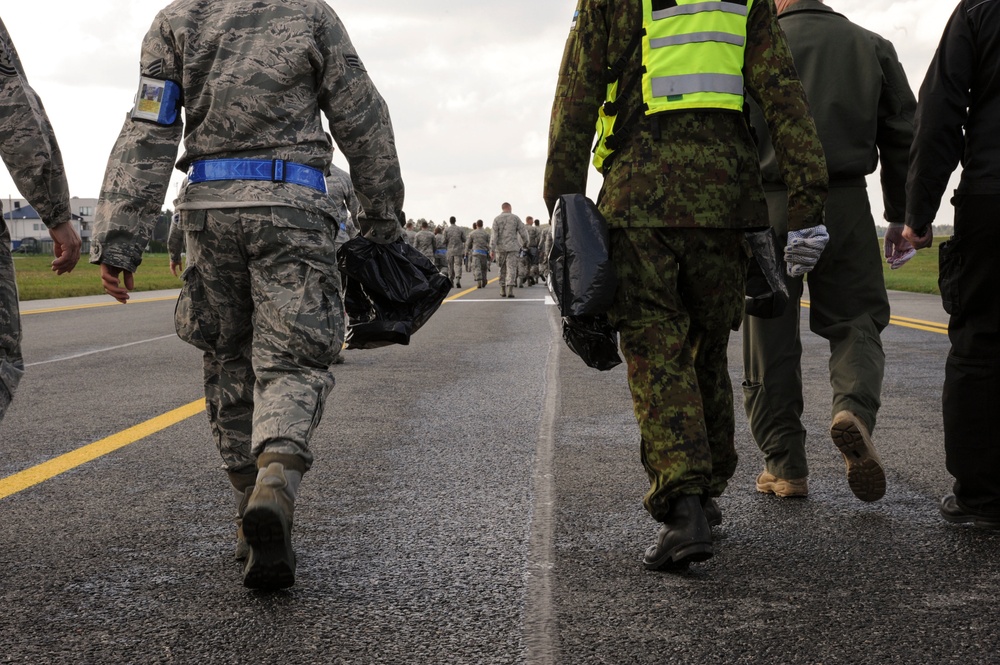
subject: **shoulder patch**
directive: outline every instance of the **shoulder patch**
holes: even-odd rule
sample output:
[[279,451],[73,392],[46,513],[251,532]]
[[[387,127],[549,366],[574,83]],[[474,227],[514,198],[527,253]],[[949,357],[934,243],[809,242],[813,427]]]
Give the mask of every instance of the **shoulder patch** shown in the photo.
[[349,68],[356,69],[363,71],[367,71],[366,70],[359,56],[355,54],[345,54],[344,58],[346,63]]
[[163,73],[165,69],[165,60],[161,58],[154,61],[144,68],[143,75],[154,78],[163,78]]

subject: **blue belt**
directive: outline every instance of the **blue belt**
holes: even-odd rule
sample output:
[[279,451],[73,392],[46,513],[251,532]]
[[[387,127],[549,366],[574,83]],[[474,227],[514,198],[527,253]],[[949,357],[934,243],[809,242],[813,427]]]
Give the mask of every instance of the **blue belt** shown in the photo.
[[448,249],[444,248],[440,248],[435,250],[435,254],[447,254]]
[[473,254],[484,256],[488,256],[489,254],[487,250],[485,250],[475,249],[474,251],[473,249]]
[[296,163],[282,160],[230,159],[213,159],[194,161],[188,170],[188,180],[192,183],[199,183],[209,181],[238,180],[250,180],[292,183],[308,187],[326,194],[327,190],[325,176],[319,169]]

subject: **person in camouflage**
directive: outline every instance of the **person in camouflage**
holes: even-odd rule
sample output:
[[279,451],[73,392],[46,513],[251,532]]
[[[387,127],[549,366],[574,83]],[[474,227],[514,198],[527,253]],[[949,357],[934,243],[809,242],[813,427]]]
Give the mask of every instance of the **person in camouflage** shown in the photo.
[[[334,242],[335,250],[339,255],[342,245],[359,234],[354,221],[360,214],[360,204],[348,173],[335,165],[331,164],[329,173],[326,178],[327,191],[331,199],[338,208],[338,213],[336,219],[338,223],[338,229]],[[343,364],[345,360],[342,350],[333,358],[333,364]],[[339,293],[343,304],[345,296],[344,283],[341,281]],[[346,307],[344,314],[346,324]]]
[[[54,242],[55,258],[50,267],[59,275],[71,272],[79,261],[82,241],[71,221],[70,196],[61,154],[52,128],[41,101],[28,82],[22,65],[5,26],[0,19],[0,154],[18,188],[38,213]],[[2,422],[24,370],[21,348],[21,334],[17,288],[11,251],[11,239],[0,205],[0,422]]]
[[463,261],[465,250],[466,237],[467,235],[465,229],[458,227],[456,218],[453,215],[449,220],[449,225],[443,233],[447,249],[448,275],[452,281],[454,288],[461,288],[461,280],[463,268]]
[[432,264],[435,264],[435,258],[434,254],[435,248],[435,243],[434,234],[430,229],[427,221],[420,222],[420,229],[416,234],[413,243],[414,248],[421,252]]
[[528,239],[523,222],[516,215],[512,214],[512,206],[508,203],[502,203],[502,213],[495,218],[493,222],[490,240],[490,260],[498,262],[500,275],[501,297],[513,298],[518,274],[518,256],[521,249],[526,246]]
[[540,255],[539,258],[539,276],[543,281],[547,281],[549,274],[549,257],[553,244],[552,226],[551,221],[541,229]]
[[490,239],[490,234],[483,229],[483,220],[477,220],[474,228],[466,240],[465,251],[470,258],[471,269],[478,288],[482,288],[486,286],[490,255],[489,251]]
[[434,254],[433,263],[443,275],[448,276],[448,250],[446,240],[443,231],[445,230],[440,226],[435,226],[433,233],[433,240]]
[[525,285],[532,286],[537,282],[537,264],[540,241],[540,231],[535,222],[534,217],[528,216],[525,220],[525,230],[528,240],[525,248],[526,252],[520,257],[518,275],[518,287]]
[[[100,265],[105,292],[125,304],[154,221],[160,211],[181,138],[186,149],[176,167],[189,175],[175,204],[186,239],[189,260],[175,316],[178,335],[204,352],[204,381],[209,422],[239,504],[238,556],[246,556],[243,583],[252,588],[277,589],[294,583],[295,555],[290,542],[295,496],[302,477],[314,462],[309,444],[335,381],[329,367],[343,344],[344,325],[335,250],[339,206],[328,195],[324,178],[331,161],[332,145],[320,119],[325,114],[333,137],[351,165],[351,177],[364,209],[358,219],[362,232],[379,243],[399,238],[404,189],[389,114],[337,14],[322,0],[275,1],[271,0],[176,0],[158,13],[142,44],[140,66],[142,91],[111,152],[97,208],[91,262]],[[183,109],[170,108],[173,91],[182,100]]]
[[180,214],[175,212],[172,216],[171,222],[168,233],[167,245],[167,249],[169,261],[169,268],[172,274],[179,277],[183,269],[182,260],[182,255],[185,251],[185,247],[184,232],[179,229],[178,225]]
[[[621,124],[616,150],[603,165],[604,178],[599,207],[610,228],[611,253],[620,285],[609,316],[619,333],[641,438],[641,458],[651,484],[643,503],[651,516],[661,524],[655,541],[643,555],[646,569],[677,569],[713,555],[710,524],[722,523],[721,511],[713,498],[722,494],[737,465],[733,394],[727,366],[728,335],[741,324],[748,251],[744,231],[767,225],[767,213],[755,147],[743,112],[693,106],[648,115],[642,112],[645,86],[630,83],[643,80],[644,61],[638,48],[650,0],[580,0],[563,56],[552,112],[543,192],[550,216],[560,195],[586,192],[588,164],[599,111],[607,100],[609,73],[617,73],[623,88],[615,105],[620,118],[635,118],[631,128]],[[657,15],[684,16],[703,11],[737,15],[745,37],[730,42],[742,51],[742,63],[725,63],[741,81],[740,88],[761,104],[780,154],[779,168],[788,186],[789,228],[820,231],[827,181],[822,149],[771,0],[754,0],[745,4],[662,3]],[[668,91],[656,102],[684,101],[685,92],[674,96]],[[801,268],[804,260],[792,254],[788,269]]]

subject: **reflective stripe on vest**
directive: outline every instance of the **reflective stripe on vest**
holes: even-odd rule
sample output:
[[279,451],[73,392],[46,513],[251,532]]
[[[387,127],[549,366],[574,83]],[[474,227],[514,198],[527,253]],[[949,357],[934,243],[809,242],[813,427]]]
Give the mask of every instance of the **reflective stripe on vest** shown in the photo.
[[[705,2],[701,0],[643,0],[642,64],[645,70],[641,81],[645,115],[672,110],[711,109],[742,111],[744,96],[743,68],[747,34],[747,18],[754,0],[733,0],[729,2]],[[614,107],[619,93],[620,79],[608,85],[605,105],[600,108],[597,126],[598,139],[594,151],[594,166],[601,171],[605,161],[617,147],[621,137],[609,138],[614,136],[616,122],[625,123],[621,110]],[[629,91],[621,91],[627,97]]]
[[643,40],[643,59],[647,72],[643,78],[643,98],[647,106],[647,115],[667,110],[712,109],[742,110],[744,89],[742,73],[747,33],[747,19],[753,0],[728,2],[705,2],[698,0],[676,0],[671,7],[662,7],[666,3],[643,0],[645,36]]

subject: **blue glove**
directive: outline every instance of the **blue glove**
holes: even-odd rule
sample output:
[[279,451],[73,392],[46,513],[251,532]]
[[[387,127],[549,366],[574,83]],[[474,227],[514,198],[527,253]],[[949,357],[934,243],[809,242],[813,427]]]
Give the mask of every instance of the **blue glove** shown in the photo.
[[825,225],[822,224],[797,231],[789,232],[784,253],[785,257],[787,274],[792,277],[800,277],[811,271],[817,263],[829,240],[829,236]]

